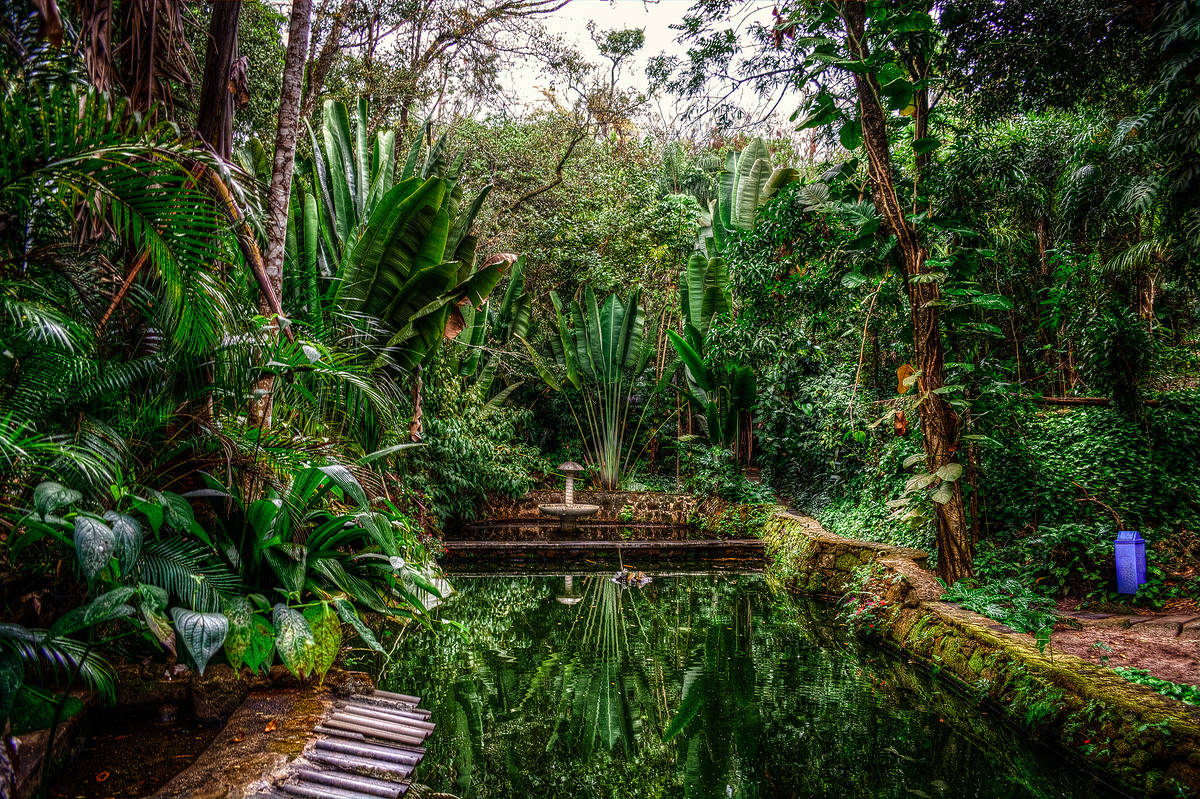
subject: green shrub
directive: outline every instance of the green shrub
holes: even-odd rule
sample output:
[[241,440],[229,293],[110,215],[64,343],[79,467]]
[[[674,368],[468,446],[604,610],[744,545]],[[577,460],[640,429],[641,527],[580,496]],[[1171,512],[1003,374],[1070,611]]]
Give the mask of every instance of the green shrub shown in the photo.
[[1151,675],[1145,670],[1127,667],[1115,667],[1114,671],[1131,682],[1147,686],[1159,693],[1187,704],[1200,706],[1200,686],[1177,683]]
[[1019,580],[1009,579],[984,581],[969,579],[958,581],[943,594],[942,600],[958,603],[964,608],[978,613],[1006,625],[1019,632],[1046,635],[1057,619],[1052,600],[1035,592]]
[[486,404],[474,391],[463,389],[457,377],[436,371],[429,379],[425,401],[423,446],[408,451],[400,461],[405,488],[423,508],[427,519],[443,526],[450,519],[474,519],[484,498],[491,494],[513,497],[524,495],[551,466],[534,447],[521,442],[523,430],[532,414],[528,409]]
[[687,473],[684,484],[687,491],[697,496],[712,496],[731,502],[754,505],[775,503],[774,492],[765,484],[752,482],[745,477],[735,463],[732,453],[724,448],[701,445],[685,445],[685,468]]

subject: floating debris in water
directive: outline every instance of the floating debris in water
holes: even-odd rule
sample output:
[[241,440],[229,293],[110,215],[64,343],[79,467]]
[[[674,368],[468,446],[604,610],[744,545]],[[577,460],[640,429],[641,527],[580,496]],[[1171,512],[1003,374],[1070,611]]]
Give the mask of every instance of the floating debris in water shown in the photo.
[[625,587],[634,587],[641,588],[652,582],[652,578],[640,571],[634,571],[623,568],[610,579],[614,582]]

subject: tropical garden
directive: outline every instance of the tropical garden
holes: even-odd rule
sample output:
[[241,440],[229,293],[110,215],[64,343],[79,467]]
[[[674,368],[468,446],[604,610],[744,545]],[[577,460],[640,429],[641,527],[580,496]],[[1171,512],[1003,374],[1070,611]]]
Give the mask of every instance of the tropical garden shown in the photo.
[[[562,486],[558,463],[582,462],[590,488],[687,494],[736,504],[797,509],[840,536],[921,549],[955,598],[1004,618],[1060,602],[1200,610],[1200,8],[1186,0],[892,0],[672,5],[671,52],[650,53],[643,27],[588,24],[580,42],[555,28],[571,0],[295,0],[284,7],[259,0],[6,0],[0,10],[0,701],[4,732],[64,722],[72,689],[112,699],[122,664],[150,661],[264,671],[277,663],[301,680],[318,681],[350,650],[375,664],[392,662],[395,638],[469,636],[433,609],[448,591],[439,564],[445,533],[482,516],[489,501]],[[1118,530],[1138,530],[1147,542],[1147,581],[1134,598],[1115,594],[1112,541]],[[458,649],[431,655],[416,641],[401,653],[467,682]],[[516,587],[471,609],[486,640],[490,612],[531,597]],[[714,652],[738,649],[719,614],[709,621]],[[521,690],[546,691],[565,664],[550,663]],[[514,96],[512,74],[537,74],[536,88]],[[656,705],[648,716],[672,740],[671,714]],[[529,726],[558,735],[551,721],[530,715]]]

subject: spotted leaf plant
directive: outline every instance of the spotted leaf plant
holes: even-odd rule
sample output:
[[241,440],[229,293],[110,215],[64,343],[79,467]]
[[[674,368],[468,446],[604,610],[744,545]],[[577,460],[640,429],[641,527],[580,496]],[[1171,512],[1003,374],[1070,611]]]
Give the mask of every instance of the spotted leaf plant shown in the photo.
[[277,604],[272,613],[276,647],[282,661],[289,671],[303,679],[308,677],[316,668],[318,646],[315,637],[306,620],[302,614],[282,604]]
[[323,681],[326,674],[335,662],[342,643],[341,623],[337,614],[328,603],[323,602],[304,609],[303,617],[312,633],[315,646],[314,655],[314,671],[319,681]]
[[[189,662],[202,674],[222,652],[232,668],[262,672],[277,658],[297,677],[323,679],[337,658],[343,640],[341,624],[345,623],[375,652],[385,651],[361,617],[362,608],[385,615],[428,619],[424,598],[439,595],[437,586],[425,576],[423,552],[408,545],[409,528],[399,513],[373,511],[365,492],[348,468],[335,464],[311,467],[296,473],[290,493],[255,500],[243,513],[239,502],[227,522],[206,530],[198,524],[190,502],[210,498],[224,502],[232,496],[211,486],[189,497],[169,492],[113,488],[113,510],[93,510],[80,493],[56,483],[42,483],[33,491],[34,509],[18,520],[12,550],[14,554],[40,540],[56,540],[75,552],[77,567],[93,598],[55,624],[54,634],[63,637],[118,620],[130,621],[148,644]],[[355,510],[345,513],[330,509],[350,505]]]
[[[244,594],[246,583],[215,551],[220,542],[196,523],[189,498],[169,492],[112,492],[117,510],[91,511],[78,491],[48,481],[34,488],[34,509],[18,520],[11,550],[15,554],[41,540],[56,540],[72,550],[92,599],[57,620],[46,641],[68,642],[85,631],[123,619],[150,644],[188,662],[202,674],[223,651],[230,666],[258,672],[270,666],[277,652],[283,665],[299,677],[323,679],[335,661],[342,642],[341,620],[351,619],[353,628],[371,649],[383,650],[345,594],[330,584],[329,590],[307,581],[291,584],[283,578],[273,588],[299,601],[317,591],[317,600],[301,612],[282,604],[274,608],[262,593]],[[339,497],[365,508],[367,495],[345,467],[318,467],[297,483],[299,492],[317,492],[317,487],[336,488]],[[313,562],[330,557],[343,538],[337,531],[347,528],[347,516],[328,518],[309,542],[327,547],[313,552]],[[259,552],[256,558],[288,571],[287,561],[272,552]],[[288,540],[276,540],[282,551],[295,555]],[[289,510],[268,502],[280,518]],[[348,550],[345,557],[361,557],[361,548]],[[372,528],[378,536],[386,525],[376,524]],[[334,564],[328,571],[348,575]]]

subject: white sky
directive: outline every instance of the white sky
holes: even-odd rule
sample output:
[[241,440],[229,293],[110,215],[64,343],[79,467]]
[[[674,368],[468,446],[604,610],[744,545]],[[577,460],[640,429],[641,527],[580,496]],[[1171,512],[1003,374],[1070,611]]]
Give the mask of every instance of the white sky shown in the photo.
[[[560,35],[590,60],[597,61],[601,60],[587,30],[587,23],[594,20],[599,31],[629,28],[643,28],[645,35],[645,45],[636,57],[636,62],[625,74],[626,81],[632,86],[644,89],[646,83],[644,71],[649,58],[662,52],[683,55],[687,49],[674,41],[676,32],[669,29],[670,24],[678,23],[691,5],[691,0],[658,0],[654,2],[639,0],[573,0],[565,8],[543,18],[543,25],[553,34]],[[514,73],[512,86],[517,95],[523,99],[534,99],[537,93],[532,84],[545,82],[536,78],[536,70]]]
[[[573,0],[565,8],[542,19],[544,24],[551,33],[562,36],[568,43],[573,45],[591,62],[606,63],[599,54],[587,30],[588,22],[594,20],[599,31],[637,27],[644,30],[645,44],[632,63],[623,73],[622,85],[644,91],[648,89],[645,68],[650,59],[663,53],[684,58],[688,47],[675,41],[678,32],[669,27],[680,22],[692,4],[692,0]],[[526,68],[513,70],[508,79],[511,94],[530,107],[544,106],[546,101],[538,89],[548,84],[533,63]],[[769,0],[748,0],[737,15],[740,21],[756,18],[769,24],[772,4]],[[795,108],[790,105],[779,109],[785,119]],[[749,106],[755,105],[754,99],[746,97]],[[671,103],[670,98],[664,98],[662,102]]]

